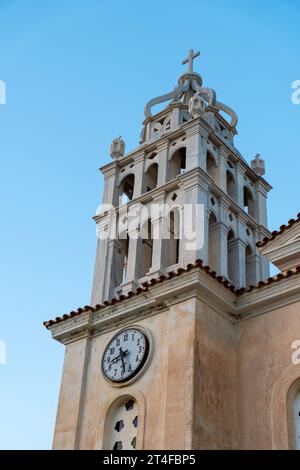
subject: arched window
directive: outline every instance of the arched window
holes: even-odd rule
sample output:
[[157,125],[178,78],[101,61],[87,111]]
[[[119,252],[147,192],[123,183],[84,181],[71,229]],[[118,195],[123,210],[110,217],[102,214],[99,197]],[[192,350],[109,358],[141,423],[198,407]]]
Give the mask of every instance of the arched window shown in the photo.
[[297,379],[291,386],[288,392],[287,397],[287,409],[288,425],[289,445],[289,449],[300,450],[300,379]]
[[128,262],[129,242],[129,238],[127,234],[127,237],[123,239],[118,239],[116,250],[114,258],[115,262],[115,269],[113,270],[114,280],[114,288],[119,286],[126,281],[127,268]]
[[170,164],[170,175],[169,179],[173,179],[177,176],[184,173],[186,169],[186,148],[184,147],[180,147],[174,154],[171,159]]
[[217,268],[217,261],[219,255],[220,257],[220,253],[218,253],[216,247],[217,249],[215,238],[216,234],[215,229],[217,221],[215,214],[212,211],[209,216],[209,228],[208,249],[208,265],[209,265],[211,269],[216,270]]
[[253,196],[250,190],[246,187],[244,187],[244,209],[250,216],[255,217],[254,201]]
[[149,219],[144,225],[141,235],[142,235],[142,241],[141,239],[142,245],[140,265],[140,277],[144,277],[149,271],[152,265],[153,246],[152,225],[151,220]]
[[235,280],[236,266],[236,252],[234,244],[235,238],[234,232],[231,228],[228,233],[227,240],[227,265],[228,277],[230,281],[234,284],[235,284]]
[[227,170],[226,174],[227,192],[228,196],[229,196],[233,199],[237,198],[236,197],[235,190],[235,181],[231,171]]
[[300,450],[300,390],[299,390],[295,397],[294,402],[294,415],[295,435],[295,439],[296,449],[299,450]]
[[211,153],[209,152],[207,152],[206,163],[206,169],[209,176],[213,179],[216,184],[217,181],[217,165],[215,159]]
[[127,239],[124,240],[123,243],[124,248],[123,249],[124,256],[123,259],[122,280],[122,283],[125,283],[126,279],[127,269],[128,263],[129,245],[129,238],[127,235]]
[[132,200],[134,191],[134,181],[135,179],[134,174],[128,174],[121,182],[119,188],[119,192],[121,200],[121,204],[125,204],[130,201]]
[[107,450],[129,450],[136,449],[137,443],[137,435],[139,423],[139,414],[136,400],[132,397],[127,395],[128,396],[121,397],[112,405],[108,412],[106,417],[104,438],[103,443],[103,448]]
[[158,165],[157,163],[153,163],[148,169],[146,173],[145,174],[145,184],[144,182],[145,188],[145,192],[151,191],[152,189],[156,188],[157,184],[158,172]]

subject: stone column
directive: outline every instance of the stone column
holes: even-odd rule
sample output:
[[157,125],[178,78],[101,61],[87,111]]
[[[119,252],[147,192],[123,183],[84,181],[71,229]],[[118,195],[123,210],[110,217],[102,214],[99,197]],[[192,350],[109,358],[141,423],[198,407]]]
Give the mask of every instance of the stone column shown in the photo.
[[104,294],[105,274],[103,268],[103,262],[106,266],[107,248],[107,243],[104,239],[100,241],[98,238],[97,242],[96,257],[94,269],[93,284],[91,298],[91,305],[94,306],[100,304],[104,301]]
[[135,199],[141,196],[143,187],[144,173],[144,152],[134,157],[135,165],[135,174],[134,187],[133,198],[131,199]]
[[219,251],[219,274],[225,277],[228,277],[228,234],[229,230],[228,223],[228,218],[229,206],[226,200],[220,199],[219,214],[220,219],[219,222]]
[[94,271],[93,284],[91,300],[91,305],[101,304],[104,300],[108,300],[113,294],[113,281],[111,271],[114,251],[114,247],[116,240],[116,214],[114,209],[112,209],[107,216],[99,216],[99,220],[97,220],[96,232],[97,234],[97,247]]
[[228,247],[229,247],[228,252],[229,259],[228,264],[231,269],[232,275],[230,280],[236,288],[240,288],[246,286],[246,273],[245,254],[246,244],[242,240],[238,238],[233,240],[229,242]]
[[245,184],[244,176],[245,172],[243,167],[242,166],[238,161],[236,164],[237,172],[236,170],[237,179],[236,177],[237,195],[237,202],[239,206],[243,209],[244,209],[244,182]]
[[102,267],[102,271],[104,280],[104,284],[103,295],[102,301],[106,300],[110,300],[114,295],[114,290],[116,286],[114,280],[115,262],[116,258],[117,240],[107,240],[107,255],[105,261],[105,265],[103,265],[103,260],[100,264],[100,270]]
[[210,265],[211,269],[215,270],[217,274],[228,278],[227,253],[227,246],[228,228],[225,224],[221,221],[214,224],[209,232],[209,238],[210,251],[212,255],[212,260]]
[[101,168],[101,172],[103,173],[104,177],[104,185],[103,200],[103,204],[110,204],[116,207],[119,205],[119,196],[118,181],[119,167],[117,162],[114,162]]
[[166,141],[161,143],[158,147],[159,162],[158,169],[158,176],[157,187],[164,185],[168,180],[169,176],[168,167],[169,167],[168,154],[168,142]]
[[219,165],[219,182],[218,180],[219,186],[226,195],[227,193],[227,160],[228,156],[227,155],[227,151],[222,147],[220,147],[219,154],[220,154]]
[[257,221],[266,228],[268,223],[267,218],[267,191],[261,181],[258,181],[255,186],[256,190],[256,200],[257,208],[256,206]]
[[122,286],[122,292],[126,293],[127,291],[134,290],[136,286],[136,282],[139,277],[139,262],[141,250],[141,244],[142,240],[141,240],[138,226],[128,231],[129,240],[128,257],[126,276],[125,282]]
[[[195,169],[192,173],[187,173],[181,177],[180,187],[184,194],[183,200],[184,202],[183,225],[183,230],[184,264],[194,263],[197,259],[201,259],[205,265],[208,263],[208,212],[207,208],[208,188],[207,184],[203,181],[199,170]],[[193,230],[195,233],[195,237],[193,241],[189,239]]]
[[205,171],[206,171],[206,164],[207,142],[208,134],[198,125],[192,128],[187,131],[187,141],[186,164],[186,169],[189,170],[199,167]]
[[260,255],[261,261],[261,276],[259,280],[264,280],[269,278],[270,276],[270,264],[268,260],[264,256]]
[[261,258],[259,254],[257,252],[246,257],[246,284],[247,286],[252,285],[256,285],[261,279]]
[[151,277],[158,277],[161,273],[161,269],[165,267],[165,259],[166,253],[164,249],[167,249],[167,241],[169,240],[164,239],[165,234],[164,231],[165,215],[163,211],[163,207],[165,200],[165,192],[163,191],[155,195],[151,204],[151,216],[153,244],[152,257],[152,264],[149,272],[151,275]]
[[[265,257],[261,254],[259,249],[256,249],[256,254],[257,252],[260,258],[260,272],[256,282],[259,282],[260,280],[264,280],[270,277],[270,264],[266,257]],[[259,230],[255,230],[254,233],[255,244],[263,238],[263,235],[261,235]]]

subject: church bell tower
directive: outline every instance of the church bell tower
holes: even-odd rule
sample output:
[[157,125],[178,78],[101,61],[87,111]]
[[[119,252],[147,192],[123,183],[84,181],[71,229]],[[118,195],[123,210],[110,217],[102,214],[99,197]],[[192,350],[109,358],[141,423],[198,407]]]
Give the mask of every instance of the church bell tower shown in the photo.
[[[172,91],[149,101],[144,108],[145,117],[138,147],[126,154],[124,142],[120,136],[112,142],[110,150],[111,162],[101,168],[104,178],[103,202],[94,217],[98,237],[91,305],[45,323],[54,337],[66,346],[66,351],[54,440],[54,449],[171,449],[238,448],[238,438],[235,403],[235,341],[233,316],[229,307],[240,289],[256,284],[269,276],[269,265],[255,244],[268,235],[266,200],[270,186],[263,177],[265,171],[263,160],[258,154],[249,165],[234,145],[238,117],[231,108],[218,101],[215,90],[203,86],[202,77],[193,70],[193,62],[200,53],[191,50],[182,64],[188,64],[188,70],[181,75]],[[165,107],[156,113],[153,108],[163,103]]]

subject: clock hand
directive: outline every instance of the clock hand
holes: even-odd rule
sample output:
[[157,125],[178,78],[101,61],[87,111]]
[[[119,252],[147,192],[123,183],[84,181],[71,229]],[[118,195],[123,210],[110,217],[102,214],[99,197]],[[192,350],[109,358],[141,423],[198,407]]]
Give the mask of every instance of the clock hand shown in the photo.
[[125,368],[124,355],[124,351],[123,353],[122,348],[119,349],[122,362],[123,371],[125,374]]
[[110,361],[110,363],[113,363],[118,361],[121,357],[121,356],[125,356],[128,352],[128,350],[124,351],[122,351],[122,355],[120,354]]

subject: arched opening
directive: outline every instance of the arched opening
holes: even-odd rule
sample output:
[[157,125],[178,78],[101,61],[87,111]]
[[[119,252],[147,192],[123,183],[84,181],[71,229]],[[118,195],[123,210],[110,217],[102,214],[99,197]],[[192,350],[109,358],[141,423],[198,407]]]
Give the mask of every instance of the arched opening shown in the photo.
[[288,427],[289,447],[294,450],[300,450],[300,379],[297,379],[291,386],[288,392],[287,397],[287,409]]
[[134,174],[128,174],[121,182],[119,188],[119,193],[121,201],[120,205],[125,204],[132,200],[134,191],[134,184],[135,178]]
[[255,217],[255,213],[254,202],[253,196],[249,188],[245,187],[244,188],[244,209],[246,213],[254,218]]
[[146,173],[145,174],[145,180],[144,184],[145,188],[144,192],[146,192],[150,191],[155,188],[156,188],[157,184],[158,174],[158,165],[157,163],[153,163],[148,169]]
[[210,152],[207,152],[206,163],[206,169],[209,176],[213,179],[216,184],[217,181],[217,164],[214,157],[213,156]]
[[180,147],[174,154],[171,159],[170,164],[170,178],[168,179],[174,179],[175,177],[184,173],[186,169],[186,148],[184,147]]
[[103,444],[103,449],[110,450],[132,450],[137,448],[137,439],[139,423],[139,412],[137,402],[133,397],[126,395],[127,396],[120,397],[109,409],[106,417]]
[[127,237],[123,239],[118,239],[114,259],[115,265],[115,269],[113,270],[114,280],[114,287],[118,287],[126,281],[127,267],[128,263],[129,243],[129,238],[127,234]]
[[127,237],[124,241],[123,245],[124,245],[123,251],[124,255],[123,260],[122,279],[122,283],[125,283],[126,279],[128,262],[129,246],[129,238],[127,235]]
[[169,214],[168,221],[168,231],[166,243],[167,255],[167,266],[172,266],[179,263],[180,249],[180,213],[178,208],[172,208]]
[[295,438],[296,450],[300,450],[300,390],[299,390],[295,397],[294,402],[294,418],[295,434]]
[[235,286],[236,276],[235,277],[236,270],[236,253],[234,241],[235,241],[235,237],[234,233],[232,229],[230,229],[228,233],[227,240],[227,266],[228,278]]
[[231,172],[232,171],[227,170],[226,175],[227,192],[228,196],[232,198],[232,199],[236,199],[235,190],[235,182],[234,177]]
[[210,268],[216,271],[217,269],[217,260],[219,255],[217,248],[217,242],[215,239],[217,235],[216,228],[217,219],[214,213],[212,211],[209,216],[208,225],[209,223],[208,248],[208,264]]
[[141,234],[142,238],[141,240],[142,246],[141,252],[140,267],[140,277],[144,277],[149,271],[152,265],[153,245],[152,224],[150,219],[144,224],[144,226]]

